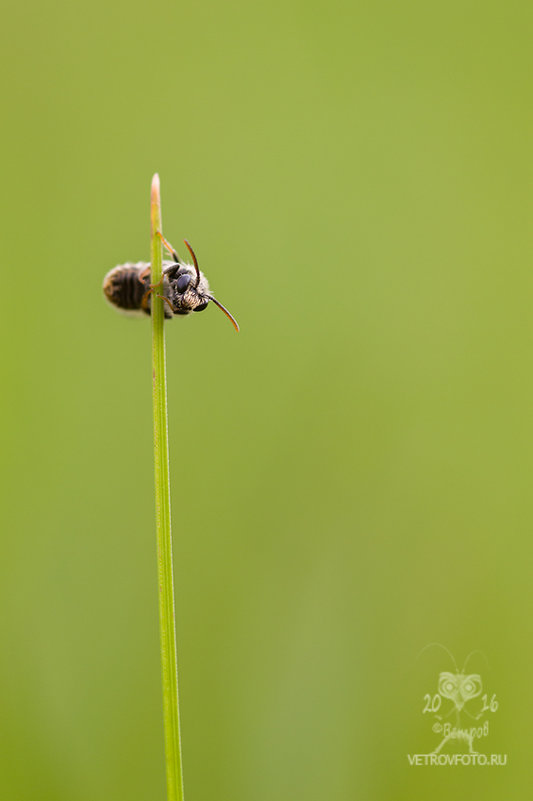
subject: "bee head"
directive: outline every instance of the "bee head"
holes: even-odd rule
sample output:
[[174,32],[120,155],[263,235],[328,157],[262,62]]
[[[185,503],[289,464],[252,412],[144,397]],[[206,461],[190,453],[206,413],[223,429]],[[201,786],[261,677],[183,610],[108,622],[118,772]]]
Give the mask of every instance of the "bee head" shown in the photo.
[[199,268],[196,256],[189,243],[185,240],[186,245],[193,259],[194,266],[181,262],[177,254],[173,251],[175,262],[165,268],[163,272],[168,282],[168,299],[172,306],[174,313],[180,315],[203,311],[211,300],[229,318],[238,333],[239,329],[237,322],[224,306],[210,294],[208,281]]
[[186,264],[180,264],[177,270],[168,276],[169,284],[169,299],[173,307],[176,314],[187,314],[193,311],[202,311],[207,307],[209,299],[206,295],[210,289],[207,280],[203,274],[199,270],[197,274],[193,266]]

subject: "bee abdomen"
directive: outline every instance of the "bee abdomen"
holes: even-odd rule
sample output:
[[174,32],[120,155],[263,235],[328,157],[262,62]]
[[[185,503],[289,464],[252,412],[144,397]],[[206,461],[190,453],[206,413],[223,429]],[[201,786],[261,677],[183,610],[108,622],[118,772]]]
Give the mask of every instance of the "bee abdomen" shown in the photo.
[[141,309],[142,300],[148,288],[150,279],[148,275],[140,281],[139,274],[149,265],[140,261],[139,263],[129,263],[115,267],[104,277],[103,290],[105,295],[109,302],[121,309],[128,310],[137,310]]

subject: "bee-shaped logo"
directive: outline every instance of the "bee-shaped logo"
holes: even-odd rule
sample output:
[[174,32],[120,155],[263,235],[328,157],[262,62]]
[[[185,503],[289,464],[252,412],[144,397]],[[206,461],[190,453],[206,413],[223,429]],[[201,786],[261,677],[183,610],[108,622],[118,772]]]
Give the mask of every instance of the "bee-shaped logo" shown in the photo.
[[190,253],[193,261],[192,265],[183,261],[169,242],[165,240],[161,233],[157,232],[163,244],[172,256],[172,261],[164,260],[161,281],[156,285],[150,283],[151,264],[145,262],[127,263],[117,266],[106,274],[103,284],[103,291],[108,301],[125,313],[135,316],[150,315],[151,296],[154,292],[165,301],[165,315],[167,319],[177,315],[184,315],[205,310],[211,300],[230,319],[236,331],[240,329],[235,319],[227,309],[210,293],[208,281],[204,274],[200,271],[195,253],[189,243],[185,239],[185,243]]
[[482,691],[482,681],[479,674],[466,674],[462,672],[453,673],[449,672],[441,672],[439,676],[438,693],[444,698],[451,700],[455,706],[456,710],[461,711],[467,702],[479,696]]
[[[484,653],[476,649],[469,653],[460,670],[453,655],[442,643],[433,642],[424,647],[420,653],[432,647],[442,648],[450,658],[455,669],[454,671],[440,671],[438,679],[438,688],[436,693],[432,695],[428,693],[424,695],[424,703],[423,714],[433,714],[435,722],[432,727],[433,733],[441,735],[441,740],[432,753],[438,755],[450,741],[455,743],[454,748],[462,749],[465,742],[470,754],[478,753],[474,749],[474,743],[476,739],[487,736],[489,729],[488,720],[478,723],[488,711],[494,712],[498,707],[494,694],[489,704],[487,693],[482,696],[481,704],[475,704],[473,710],[471,702],[480,697],[483,691],[483,683],[479,673],[469,673],[466,668],[471,658],[476,654],[480,654],[486,659]],[[473,721],[474,725],[461,726],[461,720],[465,715]],[[443,703],[444,699],[452,703],[448,709]],[[446,720],[455,714],[455,724]]]

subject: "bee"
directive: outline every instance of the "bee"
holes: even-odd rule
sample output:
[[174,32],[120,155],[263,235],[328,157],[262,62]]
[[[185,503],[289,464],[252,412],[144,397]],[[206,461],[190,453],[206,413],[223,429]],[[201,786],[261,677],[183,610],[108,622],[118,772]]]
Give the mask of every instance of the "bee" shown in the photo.
[[186,239],[185,244],[191,254],[193,265],[183,261],[169,242],[165,240],[161,233],[157,232],[165,248],[172,255],[172,261],[168,260],[163,261],[161,281],[155,285],[150,283],[151,265],[145,262],[127,263],[117,266],[106,274],[103,284],[103,291],[108,301],[123,312],[132,316],[150,315],[152,293],[159,290],[156,294],[164,300],[164,310],[165,318],[169,319],[177,315],[187,315],[191,312],[199,312],[205,310],[211,300],[228,318],[238,333],[239,327],[235,319],[227,309],[210,293],[208,281],[204,274],[200,271],[195,253]]

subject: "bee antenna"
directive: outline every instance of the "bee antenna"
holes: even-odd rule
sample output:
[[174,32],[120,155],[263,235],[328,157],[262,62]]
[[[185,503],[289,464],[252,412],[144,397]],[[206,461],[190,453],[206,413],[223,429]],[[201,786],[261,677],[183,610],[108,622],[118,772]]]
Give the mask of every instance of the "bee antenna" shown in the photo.
[[207,298],[214,303],[217,307],[221,309],[225,315],[229,318],[233,325],[236,331],[239,332],[239,326],[236,320],[226,308],[215,298],[210,295],[206,295]]
[[192,257],[197,277],[195,287],[196,288],[198,287],[200,280],[200,272],[196,256],[191,246],[187,240],[183,240],[190,253]]

